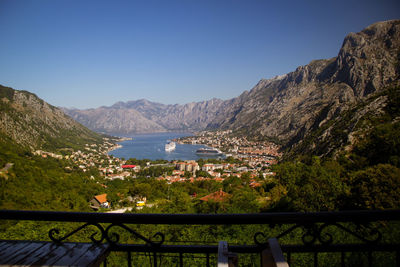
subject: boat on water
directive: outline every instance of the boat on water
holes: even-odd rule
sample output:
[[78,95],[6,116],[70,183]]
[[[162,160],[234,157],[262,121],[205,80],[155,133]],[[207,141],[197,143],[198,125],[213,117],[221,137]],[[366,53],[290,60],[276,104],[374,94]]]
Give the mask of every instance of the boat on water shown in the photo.
[[207,156],[213,155],[217,156],[222,155],[224,155],[222,154],[224,153],[219,150],[215,148],[201,148],[196,151],[196,154],[201,155],[209,155]]
[[168,152],[175,150],[176,146],[176,143],[171,141],[172,142],[168,142],[165,146],[165,151]]

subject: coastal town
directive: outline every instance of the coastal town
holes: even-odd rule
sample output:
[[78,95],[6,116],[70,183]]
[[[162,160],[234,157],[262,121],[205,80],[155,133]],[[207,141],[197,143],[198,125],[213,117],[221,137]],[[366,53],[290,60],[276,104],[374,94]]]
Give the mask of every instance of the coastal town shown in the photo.
[[[248,177],[248,186],[255,187],[261,186],[260,181],[271,179],[275,175],[271,168],[278,160],[282,155],[279,146],[273,143],[265,141],[251,141],[244,137],[232,136],[232,131],[218,131],[214,132],[208,131],[200,132],[193,136],[185,137],[173,140],[179,144],[187,144],[204,145],[208,147],[217,149],[223,152],[224,157],[208,159],[192,160],[176,160],[167,162],[159,163],[148,160],[143,164],[131,164],[130,159],[123,159],[115,157],[109,154],[112,150],[120,148],[119,142],[127,140],[127,138],[117,139],[104,138],[102,143],[98,144],[86,144],[84,150],[72,151],[65,151],[64,155],[38,150],[33,153],[42,156],[43,158],[50,157],[67,160],[71,165],[65,167],[66,171],[79,170],[90,173],[92,179],[99,177],[105,181],[131,179],[142,177],[147,170],[158,167],[164,169],[173,170],[164,172],[160,175],[146,175],[147,178],[154,178],[158,180],[165,181],[169,184],[180,182],[212,181],[221,182],[230,177]],[[101,200],[98,206],[105,208],[110,208],[106,199],[105,194],[93,197]],[[140,198],[140,206],[144,206],[145,201]],[[102,186],[106,187],[103,183],[99,182]],[[97,202],[92,200],[92,204]]]

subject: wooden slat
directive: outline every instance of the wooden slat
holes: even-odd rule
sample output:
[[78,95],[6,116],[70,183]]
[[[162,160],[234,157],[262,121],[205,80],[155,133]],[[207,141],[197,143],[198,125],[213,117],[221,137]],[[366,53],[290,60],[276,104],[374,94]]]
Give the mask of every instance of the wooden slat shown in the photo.
[[5,241],[0,241],[0,248],[1,250],[4,246],[5,247],[9,245],[9,242]]
[[27,246],[26,246],[22,249],[18,251],[17,251],[8,257],[6,257],[2,258],[2,261],[7,262],[7,264],[13,265],[17,263],[27,257],[41,247],[45,245],[45,243],[31,242],[29,242]]
[[60,266],[70,265],[81,266],[92,266],[91,263],[96,261],[98,257],[102,257],[104,253],[108,246],[102,245],[98,245],[87,243],[78,243],[74,248],[67,253],[61,258],[54,262],[53,265]]
[[1,241],[0,246],[2,249],[3,249],[9,246],[13,246],[11,245],[13,244],[17,241]]
[[45,244],[31,253],[26,257],[17,262],[16,265],[31,265],[43,257],[44,257],[48,254],[53,250],[55,249],[57,245],[53,243],[43,243]]
[[39,266],[43,265],[50,266],[54,264],[52,263],[63,257],[67,254],[69,250],[74,249],[72,248],[76,246],[76,244],[72,243],[63,243],[59,245],[53,244],[51,244],[55,247],[53,249],[50,245],[50,251],[47,253],[41,254],[39,258],[38,256],[35,261],[30,264],[33,265],[39,265]]
[[48,266],[99,266],[109,254],[108,245],[103,243],[99,245],[91,243],[65,243],[59,244],[48,242],[20,241],[0,241],[0,266],[11,265],[25,265],[23,266],[32,265],[39,266],[43,265]]
[[86,252],[90,244],[84,243],[77,243],[67,251],[66,252],[62,257],[54,259],[51,263],[51,265],[60,266],[72,265],[72,263],[76,261],[80,258],[82,254]]
[[108,255],[109,253],[109,246],[106,244],[97,245],[93,244],[77,261],[72,264],[75,266],[99,266],[101,262],[103,262]]
[[29,243],[23,242],[17,242],[13,243],[10,243],[10,245],[3,248],[0,252],[0,259],[7,258],[14,255],[20,250],[29,245]]
[[30,265],[41,257],[47,254],[53,249],[54,249],[55,244],[49,243],[44,243],[44,245],[34,251],[27,256],[15,263],[15,265]]

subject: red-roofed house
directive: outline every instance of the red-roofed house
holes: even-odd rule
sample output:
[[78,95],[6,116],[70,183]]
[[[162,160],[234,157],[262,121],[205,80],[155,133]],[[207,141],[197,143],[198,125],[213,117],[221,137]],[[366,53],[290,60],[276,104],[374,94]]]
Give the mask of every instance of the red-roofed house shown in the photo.
[[97,195],[89,202],[93,205],[90,206],[94,209],[98,210],[100,207],[105,208],[109,208],[110,206],[108,202],[107,201],[107,194],[100,194],[102,195]]
[[219,190],[219,191],[212,193],[201,198],[199,199],[203,201],[208,201],[221,202],[226,200],[226,199],[231,195],[227,193],[222,191],[222,189]]
[[138,165],[131,165],[127,164],[129,165],[122,165],[121,168],[126,170],[128,169],[132,170],[136,172],[139,172],[140,170],[140,166]]
[[124,169],[132,169],[136,167],[136,165],[122,165],[121,167]]

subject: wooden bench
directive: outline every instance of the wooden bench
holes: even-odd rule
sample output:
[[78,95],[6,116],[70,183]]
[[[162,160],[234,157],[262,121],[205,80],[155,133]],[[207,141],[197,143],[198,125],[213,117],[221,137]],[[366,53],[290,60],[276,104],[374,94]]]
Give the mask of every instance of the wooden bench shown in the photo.
[[32,265],[37,266],[98,266],[105,260],[109,253],[109,244],[79,243],[61,243],[32,241],[0,240],[0,266],[28,266]]

